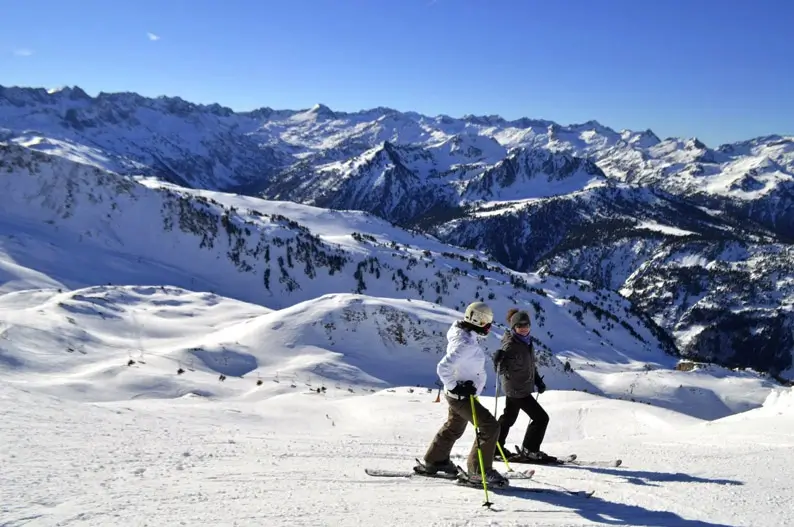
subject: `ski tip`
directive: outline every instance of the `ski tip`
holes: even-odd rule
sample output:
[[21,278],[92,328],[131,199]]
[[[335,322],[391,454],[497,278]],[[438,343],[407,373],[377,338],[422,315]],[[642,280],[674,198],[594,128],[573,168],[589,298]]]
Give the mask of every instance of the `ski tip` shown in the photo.
[[535,470],[531,469],[523,471],[517,471],[510,469],[512,470],[508,472],[504,475],[508,479],[532,479],[535,474]]

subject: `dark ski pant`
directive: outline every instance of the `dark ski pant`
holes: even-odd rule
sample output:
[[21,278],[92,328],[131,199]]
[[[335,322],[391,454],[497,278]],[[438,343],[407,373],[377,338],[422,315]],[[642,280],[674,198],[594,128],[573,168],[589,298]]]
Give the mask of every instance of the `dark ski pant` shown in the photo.
[[[426,453],[424,458],[427,463],[435,463],[442,462],[450,458],[451,451],[456,441],[462,437],[468,424],[473,422],[471,402],[468,398],[459,399],[454,395],[446,395],[448,406],[448,415],[447,419],[432,441]],[[482,452],[483,462],[485,471],[491,469],[499,433],[499,425],[495,417],[476,399],[474,401],[479,429],[479,446]],[[477,438],[475,434],[474,443],[469,454],[467,462],[467,470],[472,474],[480,474],[480,468],[477,451],[478,447]]]
[[520,410],[522,410],[527,413],[531,421],[526,430],[522,444],[523,447],[530,452],[539,452],[550,420],[548,414],[531,395],[521,398],[506,397],[506,402],[504,410],[498,421],[500,426],[500,432],[498,441],[503,450],[507,453],[504,445],[511,427],[515,424]]

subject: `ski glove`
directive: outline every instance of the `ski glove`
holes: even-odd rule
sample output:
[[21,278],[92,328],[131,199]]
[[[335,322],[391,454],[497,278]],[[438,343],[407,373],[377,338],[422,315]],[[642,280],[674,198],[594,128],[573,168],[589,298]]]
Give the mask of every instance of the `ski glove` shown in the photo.
[[472,380],[468,380],[462,383],[459,381],[455,387],[449,392],[455,395],[463,397],[469,397],[473,396],[477,394],[477,390]]
[[536,372],[535,383],[539,395],[546,391],[546,386],[543,380],[543,376],[539,376]]
[[495,371],[499,372],[499,367],[502,360],[504,353],[504,349],[500,349],[494,354],[493,359],[494,367]]

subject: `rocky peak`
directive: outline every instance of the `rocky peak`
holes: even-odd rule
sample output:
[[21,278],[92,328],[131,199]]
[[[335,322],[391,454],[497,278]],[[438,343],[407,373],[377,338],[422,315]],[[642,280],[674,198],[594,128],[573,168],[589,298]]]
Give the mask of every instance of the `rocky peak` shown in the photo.
[[684,145],[684,148],[688,150],[704,150],[708,147],[703,143],[702,143],[698,138],[694,137],[687,140]]
[[337,116],[329,107],[321,103],[317,103],[307,112],[319,118],[326,119],[335,119]]

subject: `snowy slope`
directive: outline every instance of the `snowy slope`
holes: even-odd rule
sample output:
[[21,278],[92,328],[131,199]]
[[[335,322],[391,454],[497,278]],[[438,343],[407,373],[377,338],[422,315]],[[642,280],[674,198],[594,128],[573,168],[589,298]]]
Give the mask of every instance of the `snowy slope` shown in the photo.
[[[628,304],[619,295],[594,292],[587,283],[545,279],[533,274],[512,272],[475,251],[456,249],[422,234],[407,232],[373,216],[354,212],[339,212],[208,191],[191,190],[149,181],[141,182],[30,151],[17,150],[2,180],[2,190],[8,202],[4,290],[25,289],[27,280],[70,288],[109,283],[143,283],[144,276],[154,286],[162,269],[170,283],[189,289],[222,291],[227,296],[279,309],[329,293],[347,292],[406,299],[421,299],[461,311],[472,299],[487,298],[500,314],[516,303],[533,310],[539,318],[538,336],[572,320],[569,301],[587,302],[599,295],[598,303],[633,329],[617,325],[610,334],[611,346],[626,340],[631,346],[660,351],[674,351],[654,323],[629,313]],[[578,325],[580,345],[602,345],[585,333],[587,321]],[[71,257],[94,265],[64,267]]]
[[[675,348],[665,333],[617,294],[593,289],[587,284],[557,277],[513,272],[475,252],[453,248],[427,236],[403,230],[364,213],[335,211],[205,190],[189,190],[147,179],[136,180],[17,147],[7,147],[10,171],[3,172],[2,190],[10,205],[0,229],[1,290],[25,295],[31,289],[70,291],[103,285],[168,286],[208,293],[278,310],[275,318],[234,330],[248,335],[240,365],[225,369],[210,365],[212,383],[216,374],[242,376],[254,371],[271,378],[277,370],[301,375],[322,363],[332,381],[344,382],[346,368],[358,368],[349,375],[369,379],[367,387],[408,383],[393,371],[384,376],[377,366],[385,357],[367,362],[360,351],[341,366],[331,358],[362,345],[318,329],[314,341],[283,337],[292,333],[272,329],[281,324],[299,333],[310,323],[347,332],[361,316],[390,329],[398,319],[403,332],[420,331],[399,345],[424,351],[423,359],[405,373],[413,384],[433,385],[433,372],[449,322],[474,299],[487,299],[501,322],[508,308],[517,305],[529,310],[535,323],[533,333],[546,373],[558,386],[650,402],[711,419],[756,405],[770,383],[764,376],[726,371],[702,381],[697,374],[676,371]],[[85,339],[102,348],[107,342],[100,337],[85,337],[81,323],[73,329],[56,301],[38,302],[31,310],[53,310],[60,329],[48,330],[58,337],[47,347],[77,347]],[[263,341],[282,346],[318,351],[319,357],[302,364],[257,355],[254,351]],[[211,356],[226,356],[243,341],[201,334],[195,338],[206,345],[215,342]],[[186,365],[198,344],[194,341],[163,349],[171,362]],[[112,363],[91,366],[87,374],[118,376],[125,354]],[[94,302],[110,302],[108,317],[128,309],[112,289]],[[118,332],[140,334],[143,323],[127,319]],[[744,398],[734,399],[731,386],[737,383],[753,387]],[[369,326],[355,338],[380,343],[384,337],[366,333],[379,330]],[[131,397],[139,389],[120,378],[120,392]],[[378,298],[359,305],[350,294]],[[91,310],[81,297],[71,311]],[[10,315],[17,325],[24,324],[12,308]],[[207,323],[208,327],[232,323],[224,320]],[[489,344],[490,352],[497,347],[496,333]],[[178,389],[167,384],[162,389],[172,394]],[[13,365],[22,360],[15,354],[8,361]],[[295,310],[295,320],[281,320]],[[563,373],[566,360],[574,372]],[[213,295],[202,302],[217,303]]]
[[[413,457],[421,456],[447,412],[430,384],[442,339],[439,334],[459,314],[425,302],[333,294],[276,311],[212,294],[192,292],[173,287],[99,286],[77,291],[27,290],[0,295],[0,376],[1,441],[0,520],[5,524],[54,525],[61,522],[87,526],[114,523],[170,525],[178,519],[192,524],[266,521],[275,525],[357,525],[375,520],[385,525],[503,522],[526,525],[603,525],[618,521],[628,525],[783,525],[792,512],[783,497],[791,492],[788,461],[793,429],[790,391],[773,392],[760,378],[713,368],[689,371],[651,371],[633,387],[654,404],[619,400],[629,365],[660,357],[651,353],[582,352],[579,363],[573,351],[559,357],[574,362],[574,373],[562,374],[544,368],[550,389],[539,398],[553,419],[543,449],[553,453],[577,452],[582,460],[624,459],[623,467],[538,467],[534,482],[514,480],[513,485],[596,490],[597,496],[588,501],[564,495],[491,493],[496,511],[484,511],[478,489],[457,489],[449,483],[370,479],[363,468],[409,469]],[[692,414],[725,414],[725,403],[757,409],[709,422]],[[586,380],[598,385],[613,398],[565,389]],[[470,428],[452,452],[461,463],[473,437]],[[518,442],[528,420],[522,414],[508,440]],[[491,396],[482,398],[488,409],[496,403]],[[723,507],[728,488],[733,506]]]
[[[249,402],[188,395],[178,399],[145,399],[89,404],[43,394],[21,383],[0,384],[2,459],[4,469],[0,474],[0,521],[5,524],[37,526],[67,524],[78,526],[206,524],[330,525],[476,525],[583,526],[628,525],[663,527],[788,526],[793,511],[790,503],[794,415],[784,403],[713,422],[705,422],[638,403],[610,400],[575,392],[547,392],[542,399],[552,418],[544,450],[559,454],[576,451],[582,460],[624,459],[621,468],[583,467],[537,467],[533,480],[512,480],[514,491],[490,492],[491,511],[482,507],[483,490],[459,488],[448,482],[373,478],[364,474],[364,467],[410,470],[415,456],[420,458],[446,414],[445,404],[433,404],[434,396],[404,387],[361,396],[335,389],[319,395],[302,391]],[[474,437],[470,426],[453,451],[454,459],[462,464]],[[596,490],[594,498],[584,499],[561,493],[561,489]],[[522,415],[509,439],[518,441],[526,421]],[[544,488],[548,493],[520,493],[522,487]],[[486,407],[492,407],[493,399],[483,398]]]
[[[426,302],[346,294],[326,295],[276,311],[209,293],[196,293],[173,287],[97,286],[70,292],[47,290],[18,291],[0,296],[0,332],[4,343],[0,353],[0,374],[9,381],[24,380],[24,385],[57,395],[88,401],[125,400],[140,398],[176,398],[192,393],[207,397],[239,400],[258,399],[301,389],[333,388],[358,392],[407,385],[435,390],[435,366],[446,348],[445,334],[460,313]],[[759,406],[774,384],[760,375],[712,367],[686,371],[676,370],[676,359],[648,350],[577,345],[568,337],[561,352],[545,359],[541,369],[549,385],[557,389],[587,391],[675,410],[699,418],[714,419]],[[489,351],[497,349],[501,331],[496,329],[483,343]],[[563,371],[562,364],[567,361],[572,371]],[[253,380],[267,381],[258,389]]]

